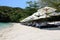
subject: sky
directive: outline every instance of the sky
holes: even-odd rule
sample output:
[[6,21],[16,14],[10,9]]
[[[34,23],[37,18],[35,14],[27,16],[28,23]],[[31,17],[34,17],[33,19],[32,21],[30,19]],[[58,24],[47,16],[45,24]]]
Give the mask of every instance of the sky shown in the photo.
[[[28,1],[32,1],[30,0],[0,0],[0,6],[7,6],[14,7],[18,7],[25,8],[27,5],[26,1],[27,2]],[[32,0],[33,1],[35,0]]]

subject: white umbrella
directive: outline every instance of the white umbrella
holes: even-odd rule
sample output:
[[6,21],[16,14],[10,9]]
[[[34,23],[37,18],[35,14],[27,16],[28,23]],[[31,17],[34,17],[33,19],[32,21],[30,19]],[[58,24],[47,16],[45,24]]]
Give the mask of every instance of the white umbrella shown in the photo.
[[38,12],[43,11],[41,12],[50,13],[56,11],[56,9],[51,7],[45,7],[40,9],[39,8]]
[[50,13],[56,11],[56,9],[51,7],[46,7],[39,9],[36,13],[32,14],[38,16],[38,15],[43,16],[41,15],[45,15],[45,13]]
[[28,17],[21,21],[22,22],[24,22],[32,20],[36,20],[41,18],[45,18],[47,17],[45,16],[50,17],[45,14],[46,13],[50,13],[56,11],[56,9],[49,7],[46,7],[39,9],[37,12]]
[[21,21],[19,22],[24,22],[32,20],[33,18],[34,17],[30,16]]
[[[51,7],[43,7],[45,8],[41,9],[45,11],[46,18],[48,17],[46,16],[53,12],[57,10],[56,9]],[[47,23],[47,18],[46,20],[46,25]]]
[[[38,12],[41,12],[41,14],[45,16],[45,18],[47,18],[47,16],[49,16],[49,14],[55,12],[56,10],[55,8],[52,8],[52,7],[45,7],[38,10]],[[43,14],[42,13],[43,13]],[[45,15],[46,15],[46,16]]]
[[56,16],[60,15],[60,13],[59,13],[54,12],[48,15],[52,16]]

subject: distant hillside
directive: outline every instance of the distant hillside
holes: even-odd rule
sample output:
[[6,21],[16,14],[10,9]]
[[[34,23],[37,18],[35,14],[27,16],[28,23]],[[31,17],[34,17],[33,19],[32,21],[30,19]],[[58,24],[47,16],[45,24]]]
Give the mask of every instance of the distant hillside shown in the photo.
[[13,8],[15,7],[2,6],[0,6],[0,22],[18,22],[28,16],[34,13],[35,11],[36,13],[36,9],[32,8],[27,8],[23,9],[18,7]]
[[23,9],[21,8],[16,7],[18,8],[14,8],[6,6],[0,6],[0,22],[11,22],[9,21],[13,22],[17,21],[18,22],[21,17],[21,13],[23,13]]

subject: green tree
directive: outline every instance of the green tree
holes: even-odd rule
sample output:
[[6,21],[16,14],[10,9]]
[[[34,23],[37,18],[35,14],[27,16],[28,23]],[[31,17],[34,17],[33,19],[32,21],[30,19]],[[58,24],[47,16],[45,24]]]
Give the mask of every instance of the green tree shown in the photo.
[[21,16],[23,13],[23,9],[21,8],[17,8],[19,7],[14,8],[6,6],[0,6],[0,22],[19,22],[22,16]]
[[40,3],[41,7],[48,6],[53,7],[57,9],[57,11],[60,11],[60,0],[39,0],[39,5]]
[[34,8],[38,9],[39,7],[38,3],[35,1],[28,1],[27,3],[29,8]]
[[25,9],[26,16],[29,16],[36,12],[39,7],[38,3],[35,1],[28,1],[27,3],[28,5]]

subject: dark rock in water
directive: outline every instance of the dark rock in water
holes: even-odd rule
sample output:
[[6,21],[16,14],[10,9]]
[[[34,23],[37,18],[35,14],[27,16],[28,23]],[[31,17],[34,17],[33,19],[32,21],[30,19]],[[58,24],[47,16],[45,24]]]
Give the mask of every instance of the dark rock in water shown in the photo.
[[51,28],[58,27],[58,25],[51,24],[47,24],[47,25],[40,26],[40,28]]

